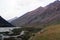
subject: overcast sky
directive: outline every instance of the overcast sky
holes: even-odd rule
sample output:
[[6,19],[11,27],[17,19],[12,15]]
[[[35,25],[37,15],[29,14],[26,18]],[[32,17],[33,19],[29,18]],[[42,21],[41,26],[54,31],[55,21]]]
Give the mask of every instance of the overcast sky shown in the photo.
[[0,14],[4,19],[9,20],[10,19],[18,16],[18,17],[24,14],[29,11],[33,10],[39,7],[39,6],[43,6],[43,7],[56,0],[0,0]]

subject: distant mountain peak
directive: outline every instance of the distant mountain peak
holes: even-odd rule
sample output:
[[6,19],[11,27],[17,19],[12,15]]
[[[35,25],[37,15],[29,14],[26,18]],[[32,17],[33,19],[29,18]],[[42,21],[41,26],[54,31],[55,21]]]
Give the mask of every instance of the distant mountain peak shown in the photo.
[[56,1],[60,1],[60,0],[56,0]]
[[56,9],[54,10],[59,9],[60,9],[60,1],[58,0],[57,0],[52,3],[46,6],[47,8],[52,9]]
[[57,0],[54,2],[59,3],[60,1],[60,0]]

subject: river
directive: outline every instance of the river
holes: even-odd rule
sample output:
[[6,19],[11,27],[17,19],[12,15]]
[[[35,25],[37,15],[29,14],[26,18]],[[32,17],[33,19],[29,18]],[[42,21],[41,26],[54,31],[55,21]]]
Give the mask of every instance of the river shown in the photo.
[[19,27],[0,27],[0,32],[5,32],[6,31],[13,30],[15,28],[21,28]]

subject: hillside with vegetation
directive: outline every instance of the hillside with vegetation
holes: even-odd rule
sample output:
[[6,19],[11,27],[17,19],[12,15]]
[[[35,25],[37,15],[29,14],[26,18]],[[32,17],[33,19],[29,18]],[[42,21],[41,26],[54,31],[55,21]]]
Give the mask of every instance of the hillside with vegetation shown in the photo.
[[39,32],[34,35],[36,36],[32,36],[29,40],[60,40],[60,24],[56,25],[52,25],[48,27],[45,28]]

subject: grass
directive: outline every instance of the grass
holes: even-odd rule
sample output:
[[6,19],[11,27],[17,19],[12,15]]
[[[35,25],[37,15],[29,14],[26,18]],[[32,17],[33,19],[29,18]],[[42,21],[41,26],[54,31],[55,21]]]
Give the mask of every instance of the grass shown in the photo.
[[43,32],[39,32],[36,34],[37,35],[28,40],[60,40],[60,24],[57,25],[54,25],[47,27],[43,29]]

